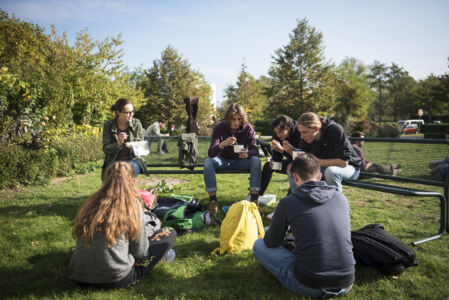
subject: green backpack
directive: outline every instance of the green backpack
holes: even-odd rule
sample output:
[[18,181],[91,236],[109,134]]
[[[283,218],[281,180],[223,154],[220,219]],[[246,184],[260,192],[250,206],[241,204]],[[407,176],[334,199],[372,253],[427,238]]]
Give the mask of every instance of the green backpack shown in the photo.
[[179,233],[183,233],[201,229],[205,225],[207,216],[206,217],[205,208],[201,205],[200,205],[197,199],[190,201],[168,197],[166,198],[158,198],[157,206],[153,211],[161,221],[163,227],[171,227]]

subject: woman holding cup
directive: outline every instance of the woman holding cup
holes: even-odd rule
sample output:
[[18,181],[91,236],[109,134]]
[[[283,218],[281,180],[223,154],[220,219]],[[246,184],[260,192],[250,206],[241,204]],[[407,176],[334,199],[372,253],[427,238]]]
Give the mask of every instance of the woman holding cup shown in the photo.
[[292,161],[292,157],[295,153],[300,141],[301,136],[294,120],[288,116],[284,115],[280,115],[270,124],[274,132],[272,143],[273,154],[271,160],[264,165],[262,172],[261,188],[259,194],[263,195],[268,186],[274,172],[285,174],[287,174],[287,167]]
[[214,215],[218,210],[218,206],[216,176],[216,170],[250,170],[250,193],[251,201],[257,202],[259,194],[261,177],[261,163],[258,156],[259,152],[257,147],[255,133],[252,125],[248,123],[246,113],[242,107],[236,103],[232,103],[229,107],[225,115],[225,121],[220,123],[215,126],[212,133],[211,142],[208,152],[208,157],[205,159],[203,167],[203,175],[206,187],[210,200],[209,211]]
[[105,154],[105,158],[102,170],[101,178],[103,180],[106,169],[116,161],[126,161],[133,166],[135,177],[144,172],[147,175],[146,165],[143,160],[137,157],[136,156],[131,148],[126,146],[127,142],[144,141],[144,131],[140,121],[134,118],[134,110],[133,105],[130,100],[122,98],[116,101],[110,108],[111,112],[115,113],[115,117],[104,124],[103,131],[103,150]]

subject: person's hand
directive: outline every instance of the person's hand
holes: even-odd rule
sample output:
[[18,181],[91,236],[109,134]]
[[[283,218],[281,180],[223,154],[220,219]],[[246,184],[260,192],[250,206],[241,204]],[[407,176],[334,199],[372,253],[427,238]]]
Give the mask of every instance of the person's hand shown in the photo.
[[284,150],[285,151],[291,154],[292,152],[293,150],[294,152],[294,147],[286,140],[284,140],[282,144],[282,146]]
[[270,160],[269,165],[270,169],[273,169],[273,162],[274,161]]
[[284,150],[282,146],[278,141],[273,139],[272,142],[272,146],[273,150],[278,152],[282,153]]
[[434,162],[429,162],[428,167],[431,169],[435,167],[435,166]]
[[118,140],[117,143],[119,147],[122,145],[127,138],[128,136],[125,132],[121,132],[118,136]]
[[237,141],[238,140],[234,137],[229,137],[223,141],[219,144],[219,148],[222,149],[227,146],[231,146],[235,144]]
[[244,158],[244,159],[249,157],[248,154],[247,150],[244,148],[239,152],[239,158]]

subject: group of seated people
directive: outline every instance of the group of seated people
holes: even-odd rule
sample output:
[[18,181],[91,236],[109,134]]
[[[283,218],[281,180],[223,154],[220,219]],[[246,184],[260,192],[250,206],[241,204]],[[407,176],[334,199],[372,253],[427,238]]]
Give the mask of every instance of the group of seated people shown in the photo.
[[[263,238],[255,242],[253,249],[255,257],[289,290],[299,295],[317,297],[342,296],[350,291],[355,279],[355,261],[353,256],[350,232],[350,209],[347,198],[342,194],[342,179],[357,179],[361,169],[370,169],[369,162],[365,161],[361,152],[362,143],[354,148],[341,125],[311,112],[302,114],[296,121],[285,115],[278,116],[272,123],[274,134],[272,145],[272,159],[262,167],[254,129],[248,121],[244,109],[234,102],[228,109],[223,122],[217,124],[213,129],[208,155],[203,166],[205,187],[210,199],[209,212],[216,213],[218,209],[216,170],[245,169],[250,171],[249,200],[257,203],[258,197],[266,191],[273,172],[288,174],[289,189],[288,195],[279,201],[274,213],[271,225]],[[133,105],[126,99],[120,99],[110,108],[117,116],[104,124],[103,147],[105,154],[105,161],[102,171],[103,186],[83,204],[77,215],[72,233],[77,242],[70,264],[72,276],[80,285],[104,288],[123,287],[143,279],[174,245],[177,233],[172,229],[156,227],[145,221],[146,212],[136,189],[136,175],[146,172],[143,161],[136,157],[126,143],[144,139],[144,131],[139,120],[133,118]],[[295,237],[294,250],[286,249],[282,244],[288,230]]]

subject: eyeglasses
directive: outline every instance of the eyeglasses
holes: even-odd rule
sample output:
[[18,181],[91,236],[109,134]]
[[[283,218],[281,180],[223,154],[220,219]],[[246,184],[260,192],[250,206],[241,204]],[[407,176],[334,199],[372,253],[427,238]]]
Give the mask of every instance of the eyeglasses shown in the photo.
[[121,112],[121,113],[129,115],[133,115],[134,113],[134,111],[129,111],[127,112]]

